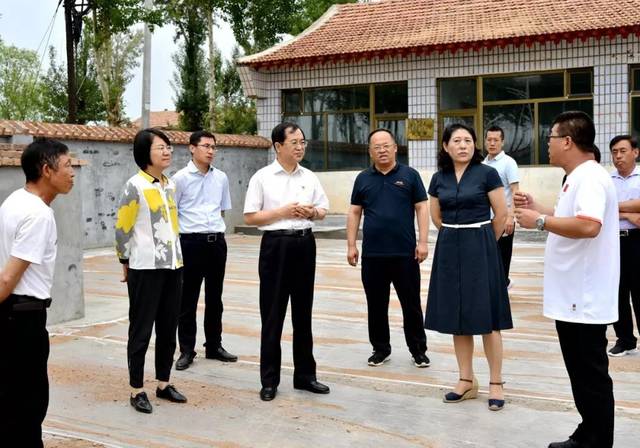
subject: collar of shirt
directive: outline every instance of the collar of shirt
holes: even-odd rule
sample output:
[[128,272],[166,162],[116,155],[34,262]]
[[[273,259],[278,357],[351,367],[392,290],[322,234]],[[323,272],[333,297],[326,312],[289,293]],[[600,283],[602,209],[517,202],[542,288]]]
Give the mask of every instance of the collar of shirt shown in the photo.
[[[142,170],[140,170],[138,174],[143,178],[148,181],[148,182],[154,184],[152,183],[160,182],[160,179],[158,179],[153,176]],[[168,179],[163,173],[162,176],[162,180],[164,185],[167,185],[168,181]]]
[[498,161],[505,157],[505,155],[506,155],[504,151],[502,151],[492,159],[491,159],[488,154],[486,158],[485,157],[485,162],[491,162]]
[[637,165],[627,177],[623,177],[618,171],[617,169],[613,171],[611,175],[613,177],[611,178],[616,178],[624,180],[628,179],[632,177],[640,175],[640,170]]
[[385,174],[384,174],[375,167],[375,164],[372,165],[370,169],[372,173],[376,174],[385,175],[389,175],[393,174],[397,172],[400,166],[400,163],[396,161],[395,165],[390,171]]
[[293,175],[298,173],[301,171],[301,167],[298,163],[294,170],[290,173],[281,165],[277,159],[275,159],[270,166],[272,174],[277,174],[281,172],[286,174]]
[[[192,160],[190,160],[187,165],[187,168],[189,172],[194,174],[198,173],[202,175],[206,175],[207,173],[202,173]],[[208,173],[209,173],[213,171],[213,167],[209,165],[209,168]]]

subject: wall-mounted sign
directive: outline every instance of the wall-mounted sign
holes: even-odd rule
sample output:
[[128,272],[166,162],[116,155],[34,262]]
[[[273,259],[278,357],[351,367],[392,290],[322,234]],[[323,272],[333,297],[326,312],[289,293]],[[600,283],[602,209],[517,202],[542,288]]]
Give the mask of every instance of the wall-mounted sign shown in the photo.
[[428,118],[423,119],[407,119],[407,140],[434,140],[434,119]]

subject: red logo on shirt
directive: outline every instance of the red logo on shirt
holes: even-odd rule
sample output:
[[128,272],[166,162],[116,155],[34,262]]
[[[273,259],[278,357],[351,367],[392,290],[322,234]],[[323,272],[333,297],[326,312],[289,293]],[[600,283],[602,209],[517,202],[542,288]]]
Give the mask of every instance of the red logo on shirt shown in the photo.
[[566,182],[563,189],[563,192],[566,192],[568,189],[569,186]]

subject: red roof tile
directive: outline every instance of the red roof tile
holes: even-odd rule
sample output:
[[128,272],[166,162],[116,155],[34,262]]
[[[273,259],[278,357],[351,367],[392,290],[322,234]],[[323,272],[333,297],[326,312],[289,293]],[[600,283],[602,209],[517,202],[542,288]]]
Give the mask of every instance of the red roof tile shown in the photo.
[[[166,110],[162,111],[150,111],[150,127],[159,128],[176,128],[179,124],[179,120],[180,114],[175,111],[169,111]],[[140,117],[133,121],[132,125],[136,128],[141,128],[142,119]]]
[[535,41],[542,42],[581,39],[585,40],[589,37],[640,35],[640,4],[637,0],[441,0],[381,0],[380,2],[336,5],[312,26],[294,39],[257,54],[241,58],[238,63],[258,68],[263,67],[344,60],[348,61],[387,55],[426,54],[436,51],[501,47],[508,45],[532,45]]
[[[21,166],[21,156],[24,149],[27,145],[14,144],[0,143],[0,167],[5,166]],[[73,166],[82,166],[87,165],[87,161],[75,158],[73,152],[71,155],[72,157],[71,162]]]
[[[52,123],[4,120],[0,120],[0,136],[9,136],[22,134],[66,140],[77,140],[119,142],[131,143],[138,129],[134,128],[125,128]],[[268,148],[272,145],[270,141],[261,136],[222,134],[215,133],[217,146],[227,147]],[[174,144],[188,145],[191,132],[177,131],[163,131]]]

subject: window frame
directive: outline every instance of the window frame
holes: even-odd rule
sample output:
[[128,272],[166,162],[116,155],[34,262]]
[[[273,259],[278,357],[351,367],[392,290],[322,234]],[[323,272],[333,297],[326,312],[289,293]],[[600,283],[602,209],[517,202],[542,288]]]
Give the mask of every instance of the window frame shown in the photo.
[[[484,106],[504,106],[522,104],[533,104],[534,110],[532,150],[534,163],[522,166],[538,166],[545,167],[549,164],[539,164],[540,142],[538,137],[539,131],[539,104],[546,103],[593,100],[594,81],[593,74],[593,67],[582,67],[573,69],[564,69],[510,73],[482,74],[484,75],[440,78],[436,79],[437,95],[438,136],[442,136],[444,129],[444,118],[448,116],[473,116],[478,140],[477,145],[480,150],[484,152]],[[532,98],[514,100],[484,101],[483,94],[483,79],[488,78],[494,78],[533,75],[553,74],[554,73],[563,73],[564,84],[563,89],[564,97]],[[477,82],[476,87],[477,104],[476,108],[444,110],[440,108],[441,80],[452,78],[469,79],[475,78]],[[591,94],[570,94],[570,73],[591,72]],[[640,96],[640,90],[637,95]]]
[[[323,138],[323,153],[324,167],[315,171],[321,172],[344,171],[350,171],[353,169],[337,168],[329,168],[329,148],[328,115],[343,114],[368,113],[369,119],[370,131],[376,129],[378,122],[382,120],[408,120],[408,109],[406,113],[376,113],[375,106],[375,90],[377,86],[398,85],[405,85],[407,89],[407,98],[409,94],[408,81],[406,80],[379,83],[351,84],[307,88],[281,89],[281,107],[280,118],[298,116],[321,116],[323,124],[325,130]],[[369,89],[369,107],[367,108],[336,110],[325,110],[321,112],[304,112],[304,102],[305,92],[321,90],[342,89],[347,89],[355,87],[366,87]],[[285,112],[285,94],[296,91],[300,94],[299,113]]]
[[[629,135],[635,136],[636,138],[640,138],[640,131],[637,136],[633,134],[633,118],[634,120],[633,111],[633,105],[634,99],[640,100],[640,82],[636,85],[634,85],[635,77],[636,73],[640,73],[640,64],[629,65],[629,102],[628,106],[629,120]],[[640,117],[637,117],[637,120],[640,120]]]

